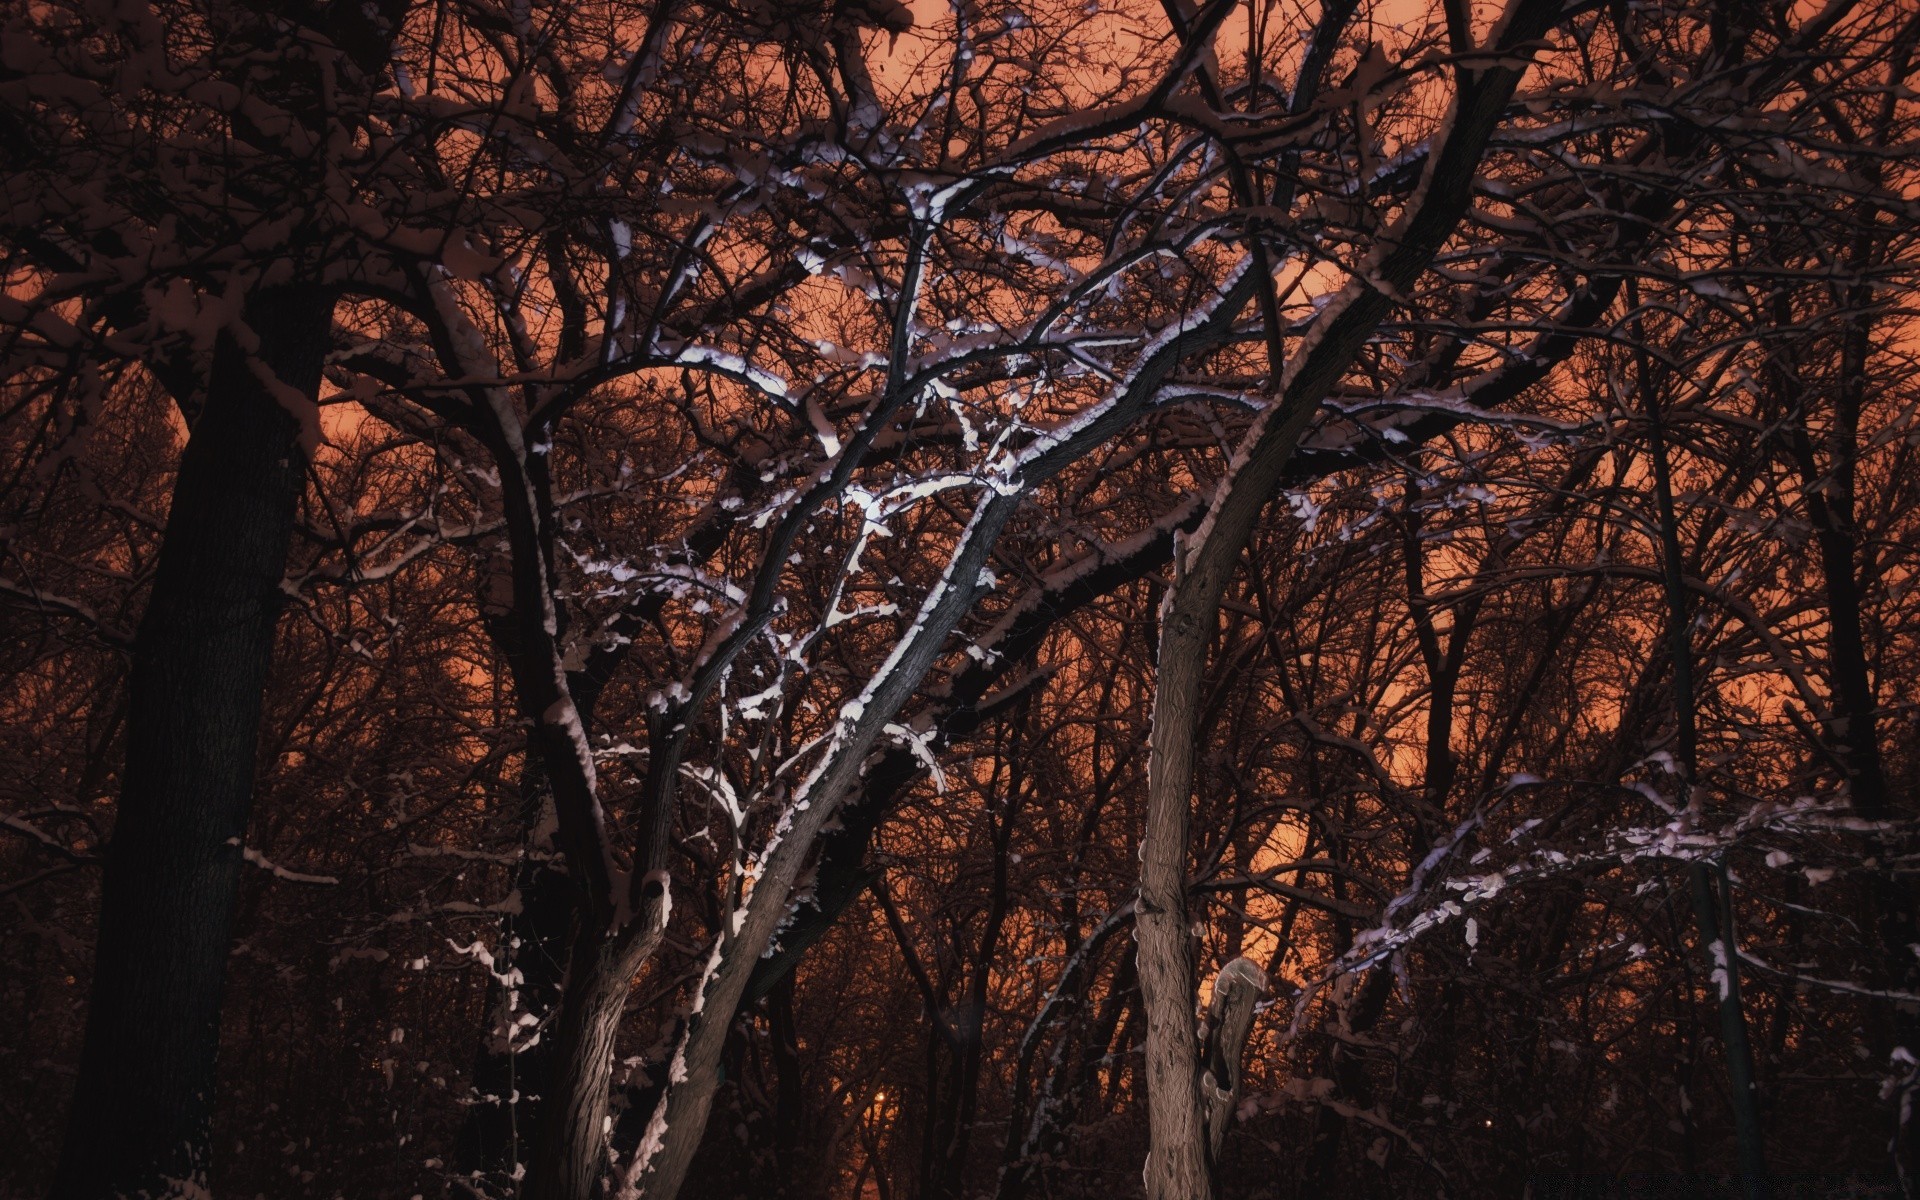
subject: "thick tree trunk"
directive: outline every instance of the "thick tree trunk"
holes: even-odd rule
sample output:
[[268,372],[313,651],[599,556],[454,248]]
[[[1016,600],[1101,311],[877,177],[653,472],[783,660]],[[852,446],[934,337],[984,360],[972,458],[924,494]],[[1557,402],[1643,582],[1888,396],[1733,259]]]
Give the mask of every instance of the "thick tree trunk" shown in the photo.
[[[205,402],[181,459],[156,576],[132,656],[127,757],[113,839],[108,849],[88,1024],[68,1131],[52,1194],[59,1200],[204,1194],[220,1002],[253,785],[257,734],[293,518],[304,481],[299,419],[282,398],[313,401],[329,333],[330,299],[313,288],[284,288],[257,295],[245,315],[259,342],[254,361],[225,333],[217,343]],[[274,388],[256,372],[262,364],[278,378]]]
[[1194,1017],[1192,935],[1186,903],[1186,866],[1194,746],[1201,685],[1221,587],[1195,588],[1177,585],[1163,624],[1151,727],[1147,818],[1143,841],[1136,929],[1137,959],[1147,1025],[1145,1069],[1151,1148],[1145,1170],[1146,1195],[1152,1200],[1201,1200],[1212,1195],[1198,1073],[1198,1047]]
[[585,928],[576,934],[556,1031],[560,1039],[552,1053],[548,1092],[543,1098],[534,1160],[526,1195],[529,1200],[589,1200],[599,1194],[608,1167],[606,1131],[610,1105],[613,1052],[633,972],[651,950],[652,938],[638,954],[630,941]]

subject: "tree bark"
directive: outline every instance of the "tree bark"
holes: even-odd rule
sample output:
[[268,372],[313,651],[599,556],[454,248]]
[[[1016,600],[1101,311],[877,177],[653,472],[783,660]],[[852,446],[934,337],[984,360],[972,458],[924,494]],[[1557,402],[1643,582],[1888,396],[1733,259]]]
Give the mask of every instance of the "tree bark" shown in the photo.
[[584,932],[575,937],[557,1029],[560,1039],[553,1052],[549,1094],[543,1099],[535,1157],[526,1194],[529,1200],[582,1200],[597,1195],[608,1165],[605,1133],[610,1104],[611,1061],[631,980],[630,946]]
[[1202,1200],[1212,1194],[1200,1097],[1192,995],[1193,960],[1186,900],[1186,865],[1195,727],[1205,662],[1220,590],[1199,597],[1189,588],[1177,583],[1162,630],[1151,730],[1148,814],[1143,842],[1136,931],[1138,969],[1147,1024],[1145,1070],[1151,1146],[1144,1174],[1149,1200]]
[[253,787],[257,737],[290,536],[305,469],[300,419],[288,404],[313,401],[329,336],[330,298],[317,289],[291,286],[259,293],[244,314],[259,343],[250,356],[229,332],[217,341],[204,404],[182,455],[154,583],[132,655],[126,767],[103,880],[102,906],[86,1035],[65,1145],[51,1194],[58,1200],[204,1194],[221,996]]

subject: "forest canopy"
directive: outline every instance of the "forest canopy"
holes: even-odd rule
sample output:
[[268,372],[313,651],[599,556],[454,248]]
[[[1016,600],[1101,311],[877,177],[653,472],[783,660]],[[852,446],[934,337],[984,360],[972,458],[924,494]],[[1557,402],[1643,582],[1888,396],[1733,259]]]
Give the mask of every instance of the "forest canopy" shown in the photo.
[[224,1195],[592,1200],[1616,1195],[1607,1182],[1650,1177],[1677,1195],[1916,1194],[1920,1169],[1920,709],[1920,376],[1919,12],[1901,0],[830,0],[25,0],[0,8],[0,897],[0,1193],[73,1200]]

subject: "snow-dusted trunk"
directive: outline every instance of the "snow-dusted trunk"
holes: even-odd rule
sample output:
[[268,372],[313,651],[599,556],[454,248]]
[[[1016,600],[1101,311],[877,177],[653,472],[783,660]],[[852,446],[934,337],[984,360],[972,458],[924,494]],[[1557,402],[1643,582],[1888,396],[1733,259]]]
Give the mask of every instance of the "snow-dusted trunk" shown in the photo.
[[314,288],[286,287],[259,293],[243,313],[258,342],[250,356],[231,332],[219,336],[203,401],[180,462],[154,584],[132,653],[126,764],[106,870],[87,1030],[68,1131],[52,1194],[58,1200],[184,1195],[205,1180],[221,997],[253,786],[257,735],[290,537],[306,466],[296,405],[313,401],[329,336],[331,299]]
[[[512,884],[521,901],[517,910],[505,915],[500,924],[495,968],[488,981],[487,1000],[473,1074],[474,1097],[463,1120],[454,1155],[455,1170],[511,1177],[517,1168],[528,1161],[540,1111],[538,1097],[546,1095],[554,1061],[554,1040],[543,1035],[527,1046],[529,1031],[549,1023],[558,1009],[564,983],[570,933],[576,909],[572,883],[563,868],[544,857],[528,857],[515,867]],[[531,833],[553,804],[544,764],[536,751],[526,752],[521,779],[522,826]]]
[[476,1052],[472,1086],[476,1094],[463,1119],[454,1157],[456,1170],[510,1175],[531,1158],[532,1141],[554,1066],[554,1044],[545,1037],[526,1046],[531,1030],[552,1020],[559,1008],[570,924],[575,911],[571,882],[563,871],[546,862],[528,862],[516,869],[514,889],[520,897],[521,911],[502,920],[497,958],[500,975],[514,972],[512,985],[490,978],[480,1046]]
[[1491,40],[1503,64],[1476,72],[1461,68],[1459,88],[1420,186],[1366,265],[1324,308],[1278,376],[1273,399],[1238,448],[1191,548],[1176,558],[1174,583],[1165,596],[1151,731],[1147,820],[1142,844],[1138,956],[1147,1024],[1146,1047],[1150,1149],[1145,1178],[1148,1200],[1206,1200],[1212,1193],[1194,1028],[1194,994],[1185,868],[1196,727],[1207,652],[1223,593],[1258,518],[1281,482],[1283,466],[1323,400],[1335,386],[1399,295],[1411,288],[1465,212],[1478,163],[1531,54],[1528,45],[1550,28],[1560,9],[1555,0],[1516,0]]
[[[543,455],[530,451],[517,417],[503,392],[490,392],[472,427],[489,449],[500,472],[502,511],[509,541],[508,572],[510,599],[496,636],[508,657],[521,713],[532,722],[528,753],[539,757],[551,794],[559,848],[573,883],[576,914],[560,1008],[552,1030],[551,1066],[540,1108],[532,1165],[524,1194],[534,1200],[585,1200],[596,1195],[605,1172],[606,1125],[614,1043],[632,977],[656,947],[665,922],[664,891],[655,887],[638,919],[632,919],[626,878],[611,854],[586,727],[592,697],[576,697],[565,663],[566,612],[558,596],[555,520]],[[442,315],[457,328],[458,312],[436,292]]]
[[1724,863],[1713,866],[1697,861],[1689,865],[1689,893],[1710,982],[1717,991],[1717,1005],[1729,1079],[1729,1100],[1735,1122],[1736,1148],[1744,1194],[1752,1200],[1765,1200],[1769,1190],[1758,1104],[1758,1084],[1741,994],[1738,948]]
[[[541,1107],[534,1160],[525,1195],[531,1200],[586,1200],[601,1195],[600,1186],[610,1164],[607,1152],[614,1044],[633,979],[659,948],[669,917],[667,856],[675,798],[670,783],[675,771],[664,753],[652,766],[641,806],[648,827],[635,864],[640,884],[636,914],[624,916],[633,895],[624,893],[609,914],[598,910],[584,890],[560,1009],[554,1024],[555,1047]],[[615,885],[625,889],[627,881],[619,878]]]
[[597,915],[589,900],[580,901],[560,1006],[550,1035],[555,1039],[539,1111],[533,1159],[524,1194],[527,1200],[589,1200],[602,1194],[601,1185],[609,1170],[608,1139],[614,1048],[633,979],[660,946],[668,919],[668,901],[660,872],[653,872],[654,880],[643,887],[638,913],[623,922],[618,907],[611,919]]
[[527,1200],[589,1200],[597,1195],[607,1169],[606,1142],[614,1047],[634,971],[658,940],[649,938],[643,946],[585,931],[576,935],[555,1036],[552,1073],[542,1105],[535,1155],[525,1194]]

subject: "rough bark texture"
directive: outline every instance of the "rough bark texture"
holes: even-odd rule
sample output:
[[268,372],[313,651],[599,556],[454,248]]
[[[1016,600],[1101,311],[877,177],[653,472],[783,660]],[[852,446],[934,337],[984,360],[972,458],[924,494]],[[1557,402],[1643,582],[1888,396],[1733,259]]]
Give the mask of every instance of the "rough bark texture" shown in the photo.
[[1142,847],[1138,911],[1136,919],[1137,957],[1147,1023],[1145,1069],[1151,1144],[1145,1175],[1147,1195],[1155,1200],[1197,1199],[1212,1195],[1198,1081],[1192,994],[1192,950],[1186,903],[1186,864],[1194,734],[1198,702],[1219,589],[1204,598],[1181,586],[1174,594],[1190,598],[1185,606],[1177,603],[1163,625],[1152,722],[1148,818]]
[[295,508],[304,484],[299,420],[257,373],[262,364],[277,377],[279,389],[310,400],[317,390],[331,303],[317,290],[286,288],[258,295],[245,314],[260,343],[253,363],[229,334],[218,339],[205,402],[181,459],[154,584],[132,654],[126,767],[106,870],[86,1038],[65,1145],[52,1194],[58,1200],[183,1195],[204,1183],[221,996],[253,785],[257,733]]
[[611,1062],[620,1021],[631,980],[620,947],[578,937],[569,966],[558,1029],[561,1039],[554,1051],[550,1093],[543,1103],[534,1162],[526,1194],[529,1200],[584,1200],[597,1194],[607,1165],[604,1132],[609,1111]]

